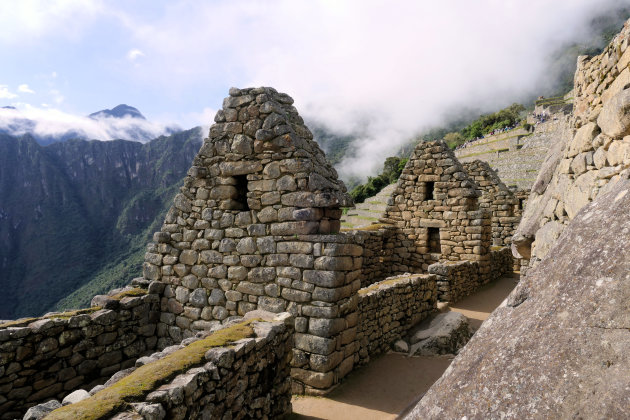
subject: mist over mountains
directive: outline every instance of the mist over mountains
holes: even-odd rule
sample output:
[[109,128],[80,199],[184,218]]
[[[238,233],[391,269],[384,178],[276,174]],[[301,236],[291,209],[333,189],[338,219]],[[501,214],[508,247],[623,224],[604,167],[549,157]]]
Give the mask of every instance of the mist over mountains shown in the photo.
[[111,109],[106,109],[95,112],[87,116],[79,116],[52,109],[41,109],[28,106],[22,109],[10,106],[0,108],[0,132],[13,136],[31,135],[37,142],[43,145],[75,139],[93,140],[109,140],[118,139],[142,142],[146,142],[162,135],[169,135],[182,130],[176,125],[165,125],[148,121],[139,110],[124,103]]

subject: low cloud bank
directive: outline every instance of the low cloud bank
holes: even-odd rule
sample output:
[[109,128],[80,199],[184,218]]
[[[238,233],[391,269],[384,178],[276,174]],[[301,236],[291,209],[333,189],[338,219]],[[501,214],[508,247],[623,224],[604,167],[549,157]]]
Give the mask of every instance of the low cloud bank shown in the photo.
[[180,130],[178,127],[172,125],[168,126],[138,118],[126,117],[122,118],[106,117],[99,117],[93,118],[69,114],[56,109],[40,108],[28,106],[23,109],[0,108],[0,131],[17,136],[29,133],[43,143],[66,140],[70,138],[77,138],[101,140],[107,140],[120,139],[144,142],[151,140],[162,135],[167,135]]

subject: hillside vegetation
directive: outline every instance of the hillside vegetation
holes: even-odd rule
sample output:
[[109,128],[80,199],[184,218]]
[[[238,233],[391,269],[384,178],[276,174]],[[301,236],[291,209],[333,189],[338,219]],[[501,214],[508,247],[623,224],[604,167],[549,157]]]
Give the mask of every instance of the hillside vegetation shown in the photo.
[[31,136],[14,137],[4,134],[0,138],[0,279],[4,292],[0,297],[0,318],[6,319],[29,315],[38,315],[56,308],[59,301],[64,298],[61,307],[86,306],[93,294],[105,292],[113,286],[126,284],[141,273],[141,260],[150,234],[159,224],[200,145],[200,129],[192,129],[167,137],[161,137],[145,144],[123,140],[105,141],[71,140],[41,147]]

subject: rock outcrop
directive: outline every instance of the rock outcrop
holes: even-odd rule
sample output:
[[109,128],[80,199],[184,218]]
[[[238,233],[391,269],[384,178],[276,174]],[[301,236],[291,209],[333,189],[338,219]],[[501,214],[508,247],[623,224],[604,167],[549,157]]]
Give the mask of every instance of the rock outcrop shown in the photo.
[[457,312],[450,311],[448,312],[440,313],[415,327],[409,335],[408,339],[410,355],[425,355],[456,354],[468,341],[472,337],[473,332],[466,317],[462,314]]
[[630,301],[630,262],[628,251],[630,247],[630,180],[621,180],[582,209],[568,225],[547,255],[528,275],[482,326],[445,373],[433,386],[413,410],[409,418],[430,419],[545,418],[563,419],[588,418],[626,418],[630,404],[630,352],[630,313],[627,306]]

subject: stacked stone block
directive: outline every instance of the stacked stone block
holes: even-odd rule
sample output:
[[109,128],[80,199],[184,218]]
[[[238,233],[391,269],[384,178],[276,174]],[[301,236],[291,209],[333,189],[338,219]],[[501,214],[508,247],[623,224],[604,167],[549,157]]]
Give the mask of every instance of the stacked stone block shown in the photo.
[[[491,216],[488,210],[479,207],[480,193],[477,186],[443,141],[419,143],[401,174],[397,187],[388,205],[383,222],[392,224],[398,228],[397,234],[393,242],[393,254],[391,258],[392,274],[399,274],[407,272],[421,273],[426,271],[429,265],[439,261],[476,261],[487,260],[491,241]],[[439,229],[439,252],[430,252],[429,239],[431,229]]]
[[25,411],[30,407],[53,398],[61,399],[76,389],[89,387],[105,382],[114,372],[133,366],[137,359],[155,348],[157,340],[155,334],[159,311],[159,295],[147,294],[135,289],[135,295],[120,295],[103,299],[111,309],[96,307],[90,310],[54,314],[35,320],[17,321],[0,326],[0,418],[5,419],[21,418]]
[[[225,334],[236,340],[222,346],[204,348],[205,356],[183,370],[176,372],[172,379],[164,378],[164,382],[158,382],[142,395],[125,393],[130,387],[117,389],[117,380],[85,401],[53,411],[47,419],[87,418],[94,415],[95,407],[100,410],[102,405],[99,396],[105,393],[114,395],[128,407],[121,412],[114,408],[100,413],[100,418],[117,419],[140,418],[181,420],[186,419],[201,419],[282,418],[291,412],[290,360],[293,334],[292,327],[277,319],[267,321],[243,322],[235,326],[253,330],[252,337],[234,337],[233,331]],[[140,364],[145,369],[144,373],[139,370],[129,373],[125,380],[129,383],[144,383],[143,375],[162,358],[167,357],[176,362],[182,358],[190,358],[189,346],[204,339],[212,343],[214,336],[226,331],[222,330],[205,337],[189,339],[176,350],[159,353]]]
[[156,233],[145,257],[144,273],[145,279],[159,281],[165,285],[161,300],[162,314],[158,328],[161,347],[192,336],[198,331],[214,328],[229,317],[241,315],[259,308],[276,312],[287,311],[296,316],[296,334],[292,373],[297,391],[329,387],[340,380],[352,367],[356,350],[353,343],[356,332],[356,293],[359,288],[363,249],[353,236],[338,234],[341,214],[340,206],[350,206],[351,200],[333,168],[328,163],[295,109],[291,98],[270,88],[231,89],[189,173],[166,218],[161,231]]
[[507,188],[487,162],[476,160],[471,162],[463,163],[464,168],[470,177],[480,189],[482,194],[479,200],[479,204],[480,208],[486,209],[491,213],[492,227],[492,246],[509,246],[511,242],[511,238],[519,224],[522,211],[519,200],[512,191]]
[[440,301],[454,303],[473,293],[480,287],[507,274],[511,273],[513,269],[513,259],[509,248],[504,247],[490,252],[490,258],[488,262],[482,261],[471,261],[449,262],[437,263],[429,266],[428,272],[437,276],[437,299]]
[[411,327],[426,318],[436,310],[437,295],[436,276],[424,274],[415,274],[392,277],[359,290],[359,310],[360,316],[357,337],[359,345],[358,364],[367,364],[372,356],[378,355],[391,349],[391,344],[405,336]]
[[570,129],[563,137],[562,147],[551,151],[536,182],[533,187],[523,216],[523,220],[516,234],[515,253],[532,258],[529,267],[533,267],[546,256],[562,233],[565,227],[583,207],[600,195],[612,189],[616,183],[630,177],[630,119],[628,115],[628,103],[630,99],[630,47],[630,22],[626,22],[621,32],[615,36],[601,54],[592,57],[578,56],[574,85],[574,108],[570,123]]
[[385,225],[378,225],[377,228],[372,228],[348,232],[347,235],[352,235],[356,236],[355,242],[363,245],[363,257],[361,273],[361,287],[363,288],[391,276],[391,261],[393,253],[393,239],[396,234],[396,227]]

